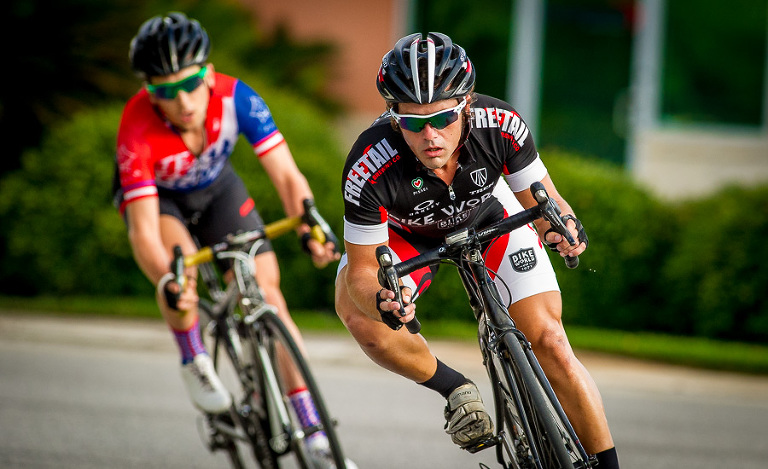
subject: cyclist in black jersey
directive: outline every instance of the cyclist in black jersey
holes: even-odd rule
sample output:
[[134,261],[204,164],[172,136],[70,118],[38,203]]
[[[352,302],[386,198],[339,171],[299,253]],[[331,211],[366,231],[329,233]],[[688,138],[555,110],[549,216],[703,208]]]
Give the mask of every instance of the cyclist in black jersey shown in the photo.
[[562,306],[559,288],[544,245],[564,256],[578,256],[589,244],[583,226],[557,191],[537,151],[530,130],[515,109],[503,101],[474,93],[475,71],[464,50],[441,33],[429,33],[425,39],[418,33],[401,38],[383,59],[377,78],[378,89],[389,109],[358,137],[348,156],[343,175],[345,253],[340,264],[336,284],[336,309],[339,317],[367,355],[379,365],[440,393],[446,400],[446,430],[457,445],[468,449],[492,434],[492,425],[475,384],[434,356],[422,336],[410,334],[400,327],[415,316],[415,299],[429,287],[435,271],[426,267],[402,279],[405,317],[395,313],[402,306],[394,301],[395,292],[379,288],[375,247],[388,244],[398,263],[443,242],[445,235],[467,226],[480,227],[536,204],[528,189],[531,183],[540,180],[568,218],[567,225],[578,242],[573,247],[541,220],[498,240],[483,253],[489,267],[497,273],[495,281],[506,283],[514,301],[508,310],[520,329],[526,334],[587,452],[597,455],[601,468],[618,468],[618,460],[600,396],[594,381],[573,353],[561,321]]

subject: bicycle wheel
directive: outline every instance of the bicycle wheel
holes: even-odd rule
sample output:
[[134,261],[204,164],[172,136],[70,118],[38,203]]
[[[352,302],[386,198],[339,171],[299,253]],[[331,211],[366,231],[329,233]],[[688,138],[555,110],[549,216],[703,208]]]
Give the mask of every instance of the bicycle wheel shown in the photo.
[[[264,369],[264,379],[268,381],[270,376],[274,376],[276,383],[265,382],[263,390],[266,394],[264,398],[270,409],[270,417],[273,421],[271,444],[273,449],[279,453],[292,453],[301,468],[312,469],[316,467],[309,456],[308,439],[317,432],[324,432],[327,437],[331,456],[337,468],[345,468],[344,459],[333,422],[328,413],[325,404],[315,380],[305,359],[283,322],[273,312],[265,312],[258,317],[251,330],[253,337],[251,344]],[[303,428],[296,413],[287,396],[295,382],[296,374],[300,377],[313,400],[319,416],[319,424],[309,428]],[[275,423],[280,427],[276,430]]]
[[[208,445],[212,451],[223,450],[227,455],[233,468],[238,469],[252,467],[258,467],[264,469],[278,469],[277,454],[271,450],[269,442],[268,422],[266,412],[258,399],[260,395],[260,367],[253,361],[253,356],[244,352],[239,329],[242,329],[240,317],[225,314],[218,317],[214,315],[212,305],[201,299],[199,306],[201,314],[201,334],[207,350],[212,357],[217,374],[233,398],[233,406],[230,412],[217,415],[207,415],[207,422],[209,430]],[[242,453],[251,453],[254,458],[243,458]]]
[[501,383],[500,390],[502,395],[501,408],[505,429],[516,446],[516,462],[508,467],[528,467],[546,469],[562,469],[587,468],[577,447],[579,442],[573,440],[569,433],[570,425],[563,422],[560,414],[555,409],[560,405],[550,402],[550,395],[544,390],[550,383],[541,381],[533,370],[521,343],[515,336],[505,335],[497,353],[492,362],[498,379]]

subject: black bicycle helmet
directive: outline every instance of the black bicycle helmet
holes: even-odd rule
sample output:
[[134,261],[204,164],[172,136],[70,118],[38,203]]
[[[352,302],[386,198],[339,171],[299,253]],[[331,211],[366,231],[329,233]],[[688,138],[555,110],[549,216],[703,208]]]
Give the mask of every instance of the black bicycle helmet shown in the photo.
[[377,86],[380,93],[385,100],[392,103],[405,102],[424,104],[465,95],[471,91],[475,82],[475,70],[464,49],[456,44],[446,35],[431,31],[424,40],[419,32],[399,39],[393,49],[384,56],[378,75]]
[[184,13],[172,12],[164,16],[156,16],[149,19],[142,24],[137,34],[131,41],[129,55],[132,67],[144,79],[153,76],[163,76],[175,73],[184,68],[194,65],[203,65],[207,60],[211,46],[207,33],[198,21],[188,18]]

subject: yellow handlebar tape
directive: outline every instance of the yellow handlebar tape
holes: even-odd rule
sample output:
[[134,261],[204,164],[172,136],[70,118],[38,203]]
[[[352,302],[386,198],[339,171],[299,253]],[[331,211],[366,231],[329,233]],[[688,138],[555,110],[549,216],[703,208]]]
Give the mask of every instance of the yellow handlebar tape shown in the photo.
[[[298,217],[292,217],[286,218],[270,223],[264,227],[264,231],[268,239],[274,239],[298,227],[303,221],[301,217],[297,216]],[[319,225],[316,225],[311,228],[311,234],[313,238],[317,240],[322,244],[324,244],[326,240],[326,236]]]
[[264,231],[268,239],[274,239],[298,227],[302,222],[301,217],[291,217],[282,219],[268,224],[264,227]]
[[204,247],[197,252],[186,256],[184,256],[184,263],[185,267],[196,266],[203,263],[210,262],[213,260],[213,250],[209,247]]
[[[268,224],[264,227],[265,236],[269,239],[274,239],[296,228],[303,222],[301,216],[296,216],[282,219]],[[213,261],[214,257],[211,247],[205,247],[193,254],[184,256],[184,263],[185,267],[195,266],[200,264]],[[324,244],[327,238],[321,227],[317,225],[311,228],[311,234],[313,238]]]
[[319,225],[316,225],[311,228],[311,236],[315,239],[322,244],[325,244],[326,240],[326,238],[325,234],[322,229]]

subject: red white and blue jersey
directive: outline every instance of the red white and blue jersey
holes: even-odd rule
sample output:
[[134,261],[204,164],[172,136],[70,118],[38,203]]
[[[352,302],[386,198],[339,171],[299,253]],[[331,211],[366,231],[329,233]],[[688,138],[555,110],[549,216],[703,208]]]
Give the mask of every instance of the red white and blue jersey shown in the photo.
[[127,204],[144,197],[158,197],[158,188],[181,193],[187,193],[207,187],[218,177],[233,151],[239,135],[243,134],[259,157],[265,155],[285,140],[277,127],[267,106],[261,97],[247,85],[238,79],[217,72],[215,85],[212,89],[205,124],[207,146],[198,157],[189,151],[179,134],[151,103],[148,92],[144,88],[131,98],[124,109],[117,137],[117,160],[122,197],[120,207],[121,213]]

